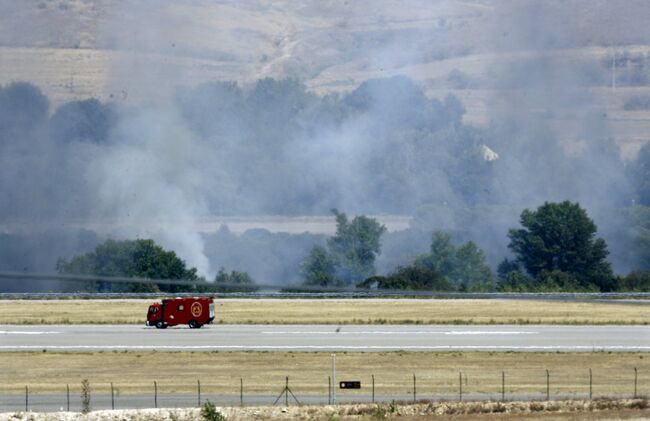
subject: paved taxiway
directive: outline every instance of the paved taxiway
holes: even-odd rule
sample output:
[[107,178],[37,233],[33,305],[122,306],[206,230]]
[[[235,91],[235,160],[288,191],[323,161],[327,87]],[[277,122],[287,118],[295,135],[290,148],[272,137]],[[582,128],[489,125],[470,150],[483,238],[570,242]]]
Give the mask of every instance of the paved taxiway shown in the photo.
[[568,351],[581,352],[598,350],[609,351],[633,351],[650,352],[650,326],[545,326],[483,325],[460,326],[438,325],[346,325],[342,326],[324,325],[212,325],[197,329],[177,327],[160,330],[137,325],[44,325],[32,326],[0,325],[0,351],[22,351],[37,350],[70,351],[128,350],[141,351],[238,351],[248,350],[271,351],[457,351]]

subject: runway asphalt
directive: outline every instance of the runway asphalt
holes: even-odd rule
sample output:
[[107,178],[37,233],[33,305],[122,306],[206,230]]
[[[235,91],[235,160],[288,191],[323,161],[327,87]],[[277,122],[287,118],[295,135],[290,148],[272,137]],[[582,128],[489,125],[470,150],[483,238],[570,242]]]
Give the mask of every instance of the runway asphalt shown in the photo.
[[122,350],[149,351],[354,351],[362,352],[387,351],[545,351],[580,352],[595,351],[650,352],[650,326],[617,326],[481,325],[462,326],[444,325],[249,325],[211,325],[198,329],[175,327],[162,330],[138,325],[40,325],[36,326],[0,325],[0,352],[45,350],[69,352]]

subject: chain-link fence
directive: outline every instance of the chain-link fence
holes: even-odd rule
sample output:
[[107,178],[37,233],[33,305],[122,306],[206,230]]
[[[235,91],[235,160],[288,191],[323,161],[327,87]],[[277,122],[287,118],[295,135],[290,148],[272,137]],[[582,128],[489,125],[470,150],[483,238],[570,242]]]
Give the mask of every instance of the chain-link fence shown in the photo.
[[360,402],[425,401],[519,401],[646,397],[650,391],[650,378],[636,368],[617,371],[618,375],[599,376],[597,371],[587,368],[569,373],[563,370],[543,369],[515,369],[499,371],[487,371],[479,367],[456,370],[451,368],[408,373],[398,377],[392,376],[390,382],[384,382],[380,376],[373,374],[357,378],[347,378],[336,381],[330,376],[322,379],[284,378],[281,383],[250,384],[244,378],[234,379],[228,384],[215,384],[208,379],[189,381],[174,379],[151,380],[150,387],[134,389],[127,384],[113,383],[95,383],[90,379],[87,386],[62,384],[59,391],[52,391],[51,385],[46,389],[35,385],[25,385],[23,391],[10,390],[0,396],[0,412],[24,411],[80,411],[84,409],[84,397],[88,398],[91,410],[108,409],[168,408],[197,407],[208,400],[222,406],[326,404]]

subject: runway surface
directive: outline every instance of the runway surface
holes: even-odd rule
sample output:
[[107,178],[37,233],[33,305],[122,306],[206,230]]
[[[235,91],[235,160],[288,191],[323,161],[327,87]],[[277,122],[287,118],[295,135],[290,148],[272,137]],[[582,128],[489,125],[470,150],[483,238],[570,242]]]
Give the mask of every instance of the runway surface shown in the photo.
[[145,351],[355,351],[363,352],[382,351],[563,351],[571,352],[601,351],[623,351],[650,352],[650,326],[613,326],[483,325],[461,326],[435,325],[416,326],[394,325],[347,325],[343,326],[323,325],[212,325],[197,329],[177,327],[162,330],[136,325],[42,325],[34,326],[0,325],[0,351],[28,351],[41,350],[64,351],[97,351],[122,350]]

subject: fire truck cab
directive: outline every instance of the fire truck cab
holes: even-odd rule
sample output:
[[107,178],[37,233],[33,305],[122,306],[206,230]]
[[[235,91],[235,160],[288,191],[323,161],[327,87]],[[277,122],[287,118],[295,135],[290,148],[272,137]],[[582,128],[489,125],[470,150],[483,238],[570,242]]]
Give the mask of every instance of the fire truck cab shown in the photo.
[[171,326],[186,324],[191,328],[199,328],[205,324],[210,324],[214,320],[215,314],[214,302],[212,297],[177,297],[171,298],[163,299],[161,303],[155,303],[150,306],[147,315],[146,325],[155,327],[161,329]]

